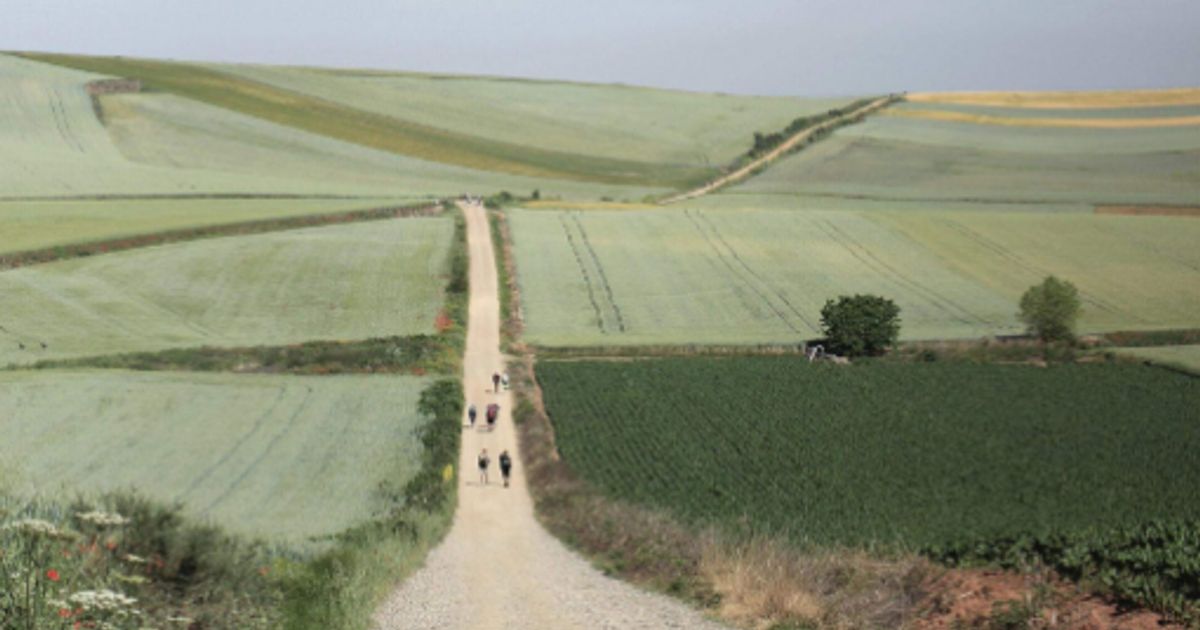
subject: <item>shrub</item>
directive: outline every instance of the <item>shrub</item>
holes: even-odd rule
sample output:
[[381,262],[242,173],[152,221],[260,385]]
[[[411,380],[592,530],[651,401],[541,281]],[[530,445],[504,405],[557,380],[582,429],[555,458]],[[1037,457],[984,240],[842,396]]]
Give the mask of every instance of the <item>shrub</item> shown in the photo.
[[880,354],[896,342],[900,331],[899,307],[890,299],[869,295],[853,295],[827,301],[821,312],[822,324],[827,342],[833,352],[854,356],[868,356]]
[[1060,341],[1069,341],[1073,339],[1075,324],[1081,310],[1081,306],[1076,287],[1068,281],[1060,280],[1051,274],[1041,284],[1033,286],[1024,293],[1020,301],[1019,319],[1026,324],[1029,332],[1045,342]]

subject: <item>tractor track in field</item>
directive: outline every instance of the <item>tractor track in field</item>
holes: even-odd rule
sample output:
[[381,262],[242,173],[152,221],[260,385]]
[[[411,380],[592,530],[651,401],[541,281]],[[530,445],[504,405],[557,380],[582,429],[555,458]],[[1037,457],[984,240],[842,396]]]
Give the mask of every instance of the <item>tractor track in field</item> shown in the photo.
[[589,301],[593,309],[596,318],[597,326],[603,335],[607,333],[604,322],[604,318],[599,304],[596,298],[595,292],[591,278],[568,224],[564,216],[560,213],[559,218],[567,241],[571,249],[578,266],[586,287]]
[[614,315],[620,332],[626,332],[626,325],[603,266],[596,252],[592,246],[586,231],[579,217],[580,213],[575,211],[571,216],[581,237],[582,241],[594,264],[603,290]]
[[[1028,272],[1041,277],[1052,275],[1047,270],[1031,263],[1002,245],[962,224],[952,220],[943,218],[938,221],[977,245]],[[1104,311],[1117,315],[1128,317],[1133,321],[1146,323],[1145,319],[1134,314],[1122,311],[1120,308],[1085,290],[1080,289],[1079,294],[1084,301]]]
[[[684,214],[705,240],[717,258],[728,271],[737,283],[734,288],[741,287],[747,288],[755,294],[778,319],[794,333],[803,334],[800,328],[795,325],[789,318],[786,313],[773,302],[767,292],[755,285],[753,272],[748,279],[744,272],[739,272],[737,267],[730,261],[730,257],[725,253],[697,217],[698,213],[686,208]],[[749,302],[743,299],[742,303],[751,313],[755,310]],[[744,261],[739,260],[742,267],[746,267]]]
[[750,265],[744,261],[736,249],[730,244],[710,217],[697,209],[694,214],[709,227],[712,233],[725,247],[734,259],[750,274],[774,293],[783,304],[799,319],[814,332],[820,333],[820,328],[807,318],[787,297],[784,292],[773,285]]
[[891,281],[902,289],[906,289],[925,299],[936,308],[961,323],[970,324],[974,322],[992,326],[997,324],[975,314],[932,288],[908,277],[877,256],[867,247],[861,244],[845,231],[829,220],[823,219],[815,223],[833,240],[842,245],[848,252],[865,265]]
[[[470,265],[470,300],[463,377],[466,400],[481,406],[498,402],[501,412],[494,431],[465,429],[458,467],[458,503],[451,531],[426,559],[424,566],[396,588],[376,611],[372,624],[378,630],[425,629],[497,630],[515,628],[526,630],[591,630],[596,628],[717,630],[725,627],[680,602],[642,590],[605,575],[544,530],[535,517],[533,503],[527,489],[512,417],[513,395],[508,391],[492,392],[491,374],[503,369],[505,359],[500,350],[500,320],[498,284],[493,247],[486,212],[480,205],[465,205]],[[485,447],[493,458],[504,448],[515,456],[511,487],[503,488],[494,476],[486,486],[478,480],[474,457]]]

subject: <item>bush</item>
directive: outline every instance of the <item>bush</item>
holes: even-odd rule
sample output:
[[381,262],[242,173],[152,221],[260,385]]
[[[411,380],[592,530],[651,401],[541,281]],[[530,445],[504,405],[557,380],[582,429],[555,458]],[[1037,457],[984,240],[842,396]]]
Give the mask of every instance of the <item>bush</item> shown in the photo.
[[1024,293],[1020,301],[1019,319],[1026,324],[1029,333],[1046,342],[1059,341],[1069,341],[1073,339],[1075,324],[1081,310],[1081,306],[1076,287],[1068,281],[1060,280],[1054,276],[1048,276],[1041,284],[1033,286]]
[[821,312],[822,325],[827,343],[833,352],[853,356],[868,356],[881,354],[897,340],[900,328],[899,308],[892,300],[878,296],[866,295],[853,295],[827,301]]

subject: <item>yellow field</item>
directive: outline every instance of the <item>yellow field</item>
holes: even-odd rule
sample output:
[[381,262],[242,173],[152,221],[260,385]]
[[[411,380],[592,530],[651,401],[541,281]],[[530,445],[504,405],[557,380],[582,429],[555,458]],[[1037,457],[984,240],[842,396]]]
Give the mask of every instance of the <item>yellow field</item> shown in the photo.
[[903,110],[894,108],[882,111],[882,115],[889,116],[978,124],[1030,127],[1052,127],[1114,129],[1172,127],[1194,126],[1200,125],[1200,116],[1129,118],[1022,118],[939,110]]
[[1200,88],[1177,88],[1160,90],[1086,91],[1008,92],[933,92],[908,94],[907,99],[912,102],[1056,109],[1140,107],[1191,105],[1200,105]]

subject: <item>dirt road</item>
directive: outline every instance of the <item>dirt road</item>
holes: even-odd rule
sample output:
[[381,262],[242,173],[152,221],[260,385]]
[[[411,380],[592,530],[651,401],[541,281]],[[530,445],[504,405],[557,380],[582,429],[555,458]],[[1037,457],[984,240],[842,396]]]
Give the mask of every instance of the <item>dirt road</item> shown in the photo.
[[[665,628],[716,629],[722,627],[681,603],[606,577],[551,536],[536,521],[517,452],[517,441],[511,417],[512,397],[507,391],[493,392],[491,375],[505,368],[501,352],[498,283],[487,217],[482,205],[464,205],[467,220],[471,290],[463,385],[469,402],[478,406],[481,418],[475,430],[464,429],[458,504],[453,526],[444,542],[430,554],[424,567],[393,592],[374,617],[378,629],[528,629]],[[511,488],[503,489],[496,460],[506,448],[516,462]],[[498,403],[501,411],[496,430],[489,432],[480,427],[487,404]],[[481,484],[475,458],[485,447],[492,459],[489,484]]]
[[819,132],[842,123],[846,119],[871,113],[887,105],[891,97],[883,97],[843,115],[799,132],[786,140],[774,149],[735,171],[697,188],[662,200],[661,204],[668,204],[695,198],[707,194],[725,186],[735,183],[747,177],[755,170],[766,165],[784,155],[798,144]]

